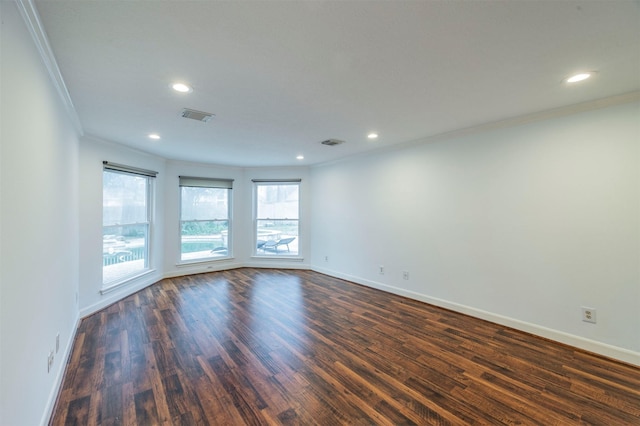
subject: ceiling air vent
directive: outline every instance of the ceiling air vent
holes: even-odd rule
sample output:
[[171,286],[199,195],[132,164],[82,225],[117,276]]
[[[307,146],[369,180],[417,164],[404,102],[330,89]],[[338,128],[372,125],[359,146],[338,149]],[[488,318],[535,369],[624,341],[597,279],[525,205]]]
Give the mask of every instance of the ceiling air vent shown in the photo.
[[345,143],[345,141],[337,139],[327,139],[329,140],[322,141],[321,144],[329,146],[333,146]]
[[215,114],[195,110],[186,108],[182,111],[181,117],[187,118],[203,122],[209,122]]

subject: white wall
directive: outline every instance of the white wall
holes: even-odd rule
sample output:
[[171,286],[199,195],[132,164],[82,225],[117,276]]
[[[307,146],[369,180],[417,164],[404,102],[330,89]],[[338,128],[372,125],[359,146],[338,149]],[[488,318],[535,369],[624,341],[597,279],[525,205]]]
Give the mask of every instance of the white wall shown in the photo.
[[[64,369],[78,317],[76,294],[78,290],[78,230],[77,226],[78,138],[73,124],[45,68],[30,34],[14,2],[1,1],[0,5],[1,27],[0,116],[2,120],[0,135],[0,253],[0,425],[36,425],[47,421]],[[47,354],[55,347],[56,333],[60,333],[60,351],[55,354],[52,371],[47,373]]]
[[[164,159],[127,148],[118,144],[89,137],[83,137],[80,144],[79,161],[80,185],[79,189],[80,213],[79,223],[80,227],[80,300],[81,316],[86,316],[103,308],[134,292],[160,280],[163,276],[165,244],[164,223],[165,184],[166,178]],[[102,280],[102,188],[103,160],[159,172],[154,184],[155,207],[149,258],[151,272],[105,294],[101,294]]]
[[[312,169],[312,266],[317,270],[468,313],[631,362],[640,364],[640,150],[640,110],[638,102],[445,140],[370,155]],[[581,321],[581,306],[597,308],[597,325]],[[403,279],[402,271],[409,271],[409,281]],[[385,266],[385,275],[379,275],[379,265]]]

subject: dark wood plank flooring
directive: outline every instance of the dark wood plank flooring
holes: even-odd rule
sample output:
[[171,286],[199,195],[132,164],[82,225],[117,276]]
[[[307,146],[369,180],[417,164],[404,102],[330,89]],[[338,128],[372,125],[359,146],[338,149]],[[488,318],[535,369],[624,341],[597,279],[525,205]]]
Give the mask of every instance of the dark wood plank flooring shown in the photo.
[[582,424],[613,425],[640,425],[640,369],[510,329],[414,301],[308,271],[285,271],[247,268],[164,280],[81,321],[51,424],[102,425],[331,425],[480,424],[559,425]]

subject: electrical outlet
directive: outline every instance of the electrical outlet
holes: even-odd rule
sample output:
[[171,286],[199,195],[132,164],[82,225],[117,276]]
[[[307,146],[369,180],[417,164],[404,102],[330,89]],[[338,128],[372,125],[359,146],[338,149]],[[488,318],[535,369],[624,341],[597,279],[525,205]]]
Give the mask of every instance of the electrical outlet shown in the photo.
[[582,307],[582,321],[592,323],[596,323],[596,310],[592,308],[586,307]]
[[61,334],[57,333],[56,338],[56,348],[55,352],[58,353],[60,345],[60,335]]
[[324,259],[325,262],[328,262],[329,261],[329,257],[327,256],[325,256]]
[[403,271],[403,279],[405,280],[409,280],[409,272],[407,271]]
[[384,273],[384,266],[380,265],[379,268],[379,274],[383,275]]

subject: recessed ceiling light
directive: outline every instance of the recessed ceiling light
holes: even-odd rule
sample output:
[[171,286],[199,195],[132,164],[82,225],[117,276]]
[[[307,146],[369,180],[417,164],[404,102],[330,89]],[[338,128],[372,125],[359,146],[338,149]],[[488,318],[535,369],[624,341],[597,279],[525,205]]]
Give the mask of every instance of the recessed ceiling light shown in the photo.
[[193,91],[192,87],[186,84],[182,83],[175,83],[171,86],[173,90],[183,93],[189,93]]
[[152,133],[148,135],[149,138],[154,140],[158,140],[160,139],[160,135],[159,135],[155,133]]
[[367,137],[370,139],[376,139],[378,138],[378,134],[374,132],[370,133],[369,133]]
[[303,160],[304,158],[304,156],[303,155],[299,155],[295,158],[298,160]]
[[574,83],[578,82],[583,81],[591,77],[593,73],[589,72],[585,72],[587,73],[579,73],[569,77],[565,80],[568,83]]

